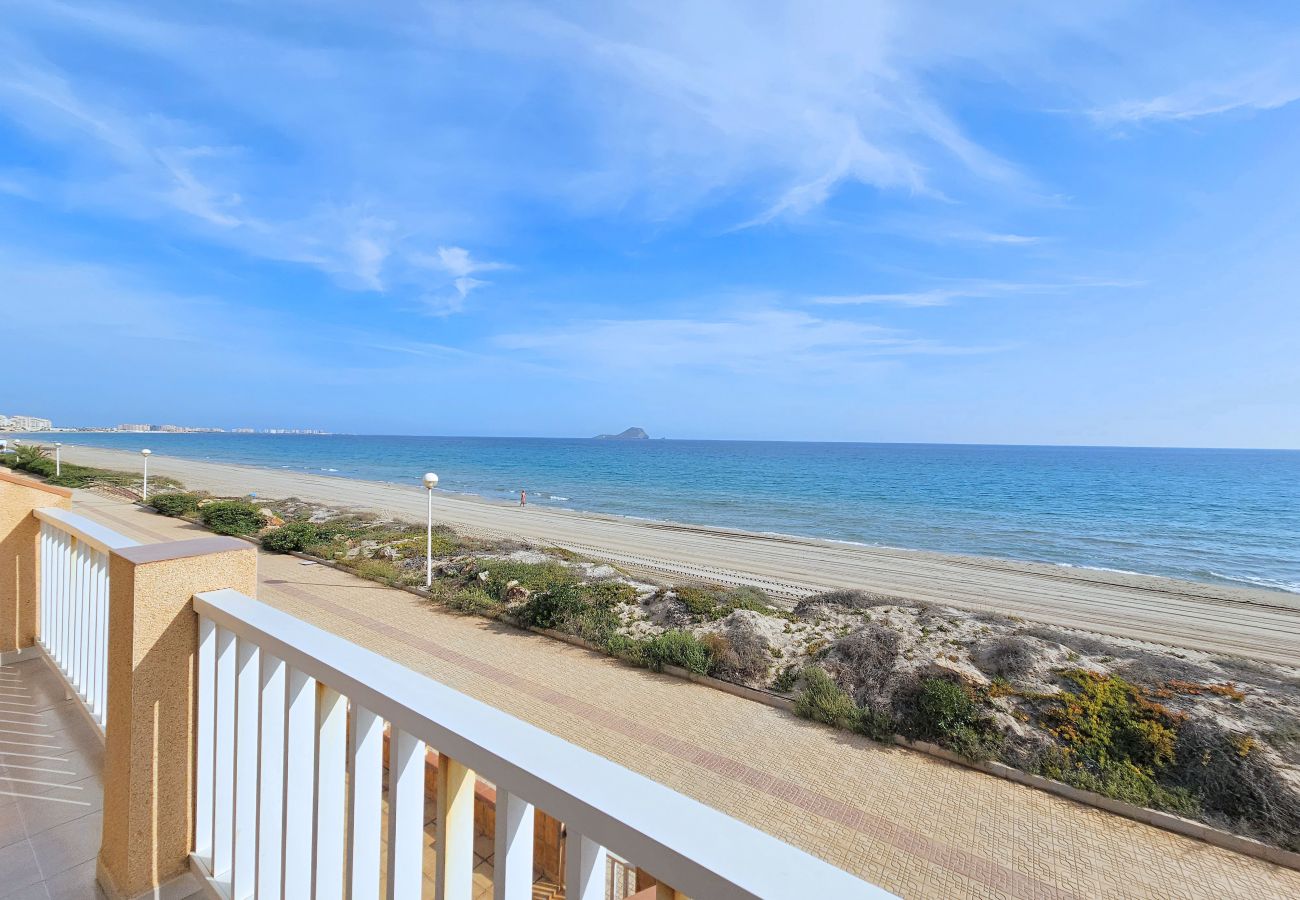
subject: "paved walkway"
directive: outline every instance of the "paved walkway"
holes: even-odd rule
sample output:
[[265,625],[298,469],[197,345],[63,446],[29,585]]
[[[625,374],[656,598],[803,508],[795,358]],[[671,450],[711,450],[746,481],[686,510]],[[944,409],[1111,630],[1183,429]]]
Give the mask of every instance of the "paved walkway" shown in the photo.
[[[909,751],[892,748],[800,720],[784,712],[671,677],[648,673],[554,640],[480,619],[449,614],[410,594],[290,557],[264,554],[260,561],[260,599],[347,638],[810,851],[907,898],[1012,897],[1198,897],[1229,898],[1300,897],[1300,874]],[[76,509],[140,541],[172,540],[201,535],[197,527],[79,491]]]

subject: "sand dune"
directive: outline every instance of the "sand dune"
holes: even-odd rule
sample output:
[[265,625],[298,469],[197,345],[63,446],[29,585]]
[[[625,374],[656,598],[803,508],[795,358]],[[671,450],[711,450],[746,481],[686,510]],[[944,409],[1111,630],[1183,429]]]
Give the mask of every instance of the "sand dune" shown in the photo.
[[[857,546],[810,538],[764,535],[733,530],[502,504],[471,497],[435,492],[434,518],[465,532],[497,537],[513,537],[567,548],[616,563],[637,573],[671,581],[694,580],[759,586],[786,603],[817,589],[853,587],[968,608],[996,611],[1028,620],[1215,653],[1223,652],[1300,667],[1300,596],[1257,589],[1224,587],[1165,578],[916,551]],[[236,465],[168,458],[163,450],[151,458],[150,474],[174,476],[190,487],[227,495],[256,494],[277,499],[290,496],[420,521],[424,518],[426,498],[423,488]],[[142,459],[132,452],[65,446],[63,458],[76,463],[139,471]]]

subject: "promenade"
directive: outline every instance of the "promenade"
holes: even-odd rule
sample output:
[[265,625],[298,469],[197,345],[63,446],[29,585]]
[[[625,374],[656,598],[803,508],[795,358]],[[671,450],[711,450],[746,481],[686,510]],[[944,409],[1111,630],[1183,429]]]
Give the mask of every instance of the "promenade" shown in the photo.
[[[287,556],[260,555],[259,598],[782,838],[907,898],[1016,897],[1135,897],[1280,898],[1300,896],[1300,874],[919,754],[819,726],[777,710],[672,677],[649,673],[551,639],[485,620],[453,615],[411,594]],[[92,493],[77,491],[77,511],[142,541],[177,540],[203,533],[194,526]]]

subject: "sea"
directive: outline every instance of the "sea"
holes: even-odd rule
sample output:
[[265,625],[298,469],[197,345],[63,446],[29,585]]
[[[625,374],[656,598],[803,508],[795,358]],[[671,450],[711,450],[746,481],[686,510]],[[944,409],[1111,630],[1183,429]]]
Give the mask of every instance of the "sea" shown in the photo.
[[1300,451],[794,442],[324,435],[79,433],[63,435],[65,444],[136,450],[146,445],[158,456],[238,463],[338,477],[418,485],[426,470],[440,475],[440,490],[516,502],[522,489],[532,504],[616,515],[822,538],[865,545],[909,548],[1158,575],[1300,593]]

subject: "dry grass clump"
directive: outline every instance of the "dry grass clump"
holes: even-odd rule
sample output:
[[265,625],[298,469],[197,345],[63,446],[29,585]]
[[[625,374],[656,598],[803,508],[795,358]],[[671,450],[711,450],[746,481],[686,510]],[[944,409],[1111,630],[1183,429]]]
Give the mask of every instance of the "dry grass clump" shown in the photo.
[[899,657],[901,640],[898,631],[873,623],[866,628],[841,637],[832,644],[823,663],[836,682],[849,693],[858,704],[873,705],[887,699]]
[[1011,635],[1001,637],[978,648],[972,659],[979,669],[987,674],[1011,680],[1021,679],[1031,671],[1036,660],[1036,649],[1023,637]]
[[896,596],[854,589],[838,589],[814,594],[799,601],[794,610],[795,615],[801,617],[809,617],[826,608],[832,608],[844,610],[865,610],[880,606],[916,606],[915,601]]
[[702,639],[713,657],[712,674],[723,679],[745,683],[762,681],[766,679],[771,659],[769,643],[754,627],[751,623],[743,619],[737,619],[728,626],[723,633],[707,635]]
[[1194,720],[1184,724],[1179,731],[1172,779],[1197,797],[1205,817],[1234,831],[1254,836],[1294,851],[1300,851],[1300,793],[1281,777],[1251,735],[1229,732],[1208,721]]

